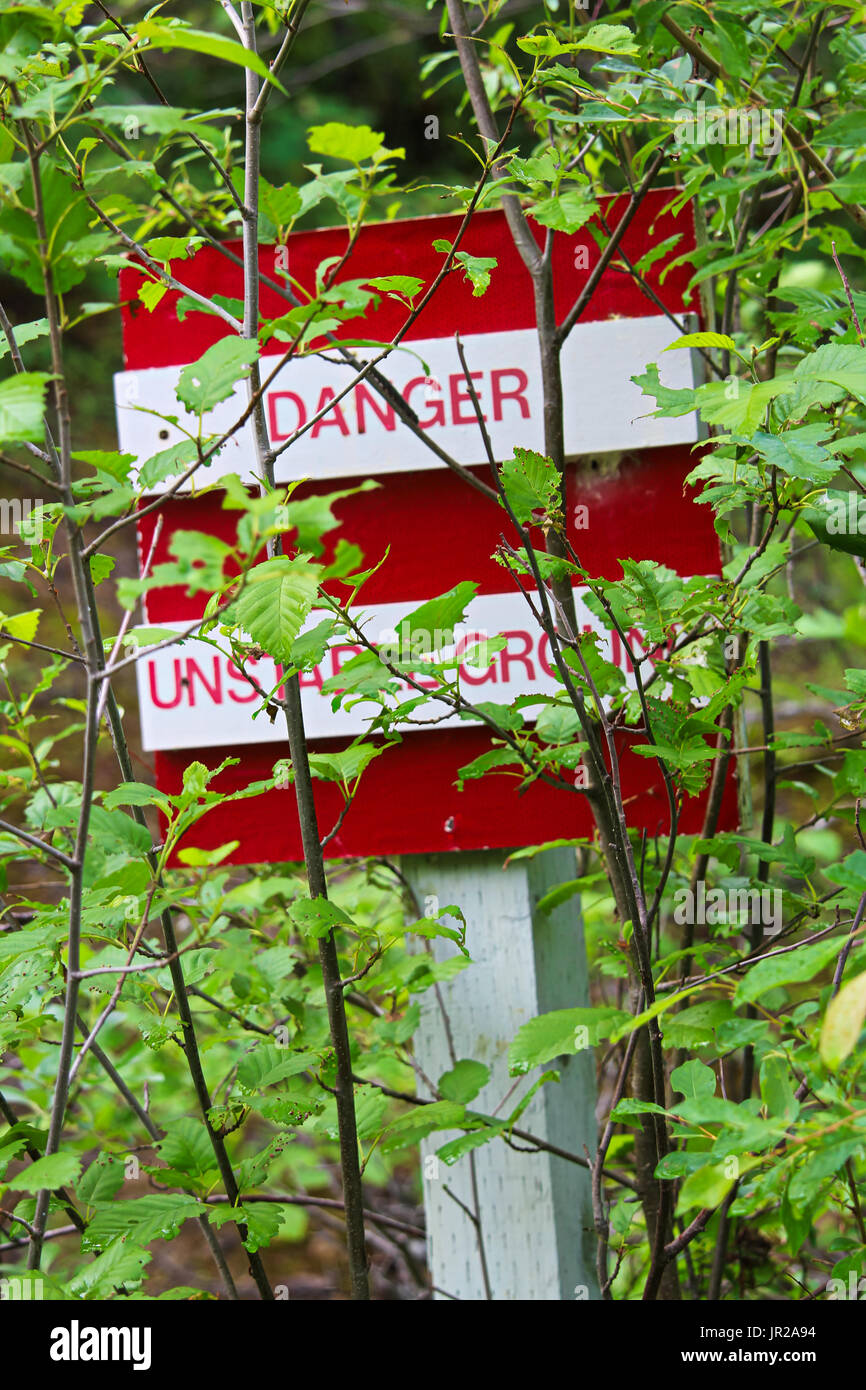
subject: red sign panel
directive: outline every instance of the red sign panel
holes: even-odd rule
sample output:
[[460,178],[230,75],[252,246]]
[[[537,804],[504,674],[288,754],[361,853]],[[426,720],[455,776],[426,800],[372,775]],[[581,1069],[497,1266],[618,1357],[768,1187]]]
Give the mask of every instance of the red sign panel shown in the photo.
[[[372,390],[357,388],[281,456],[276,479],[310,478],[293,495],[328,492],[370,476],[380,485],[336,504],[341,529],[326,536],[326,563],[339,535],[358,544],[371,565],[390,547],[389,558],[363,589],[364,608],[384,631],[419,604],[469,578],[479,585],[462,640],[479,631],[506,636],[506,645],[487,672],[462,670],[468,697],[510,703],[516,694],[556,690],[545,638],[493,555],[503,527],[502,510],[459,479],[401,425]],[[610,268],[568,343],[564,366],[571,538],[588,572],[616,579],[619,558],[652,559],[685,575],[719,572],[719,550],[710,512],[689,500],[682,483],[693,464],[694,417],[662,422],[646,418],[649,403],[628,379],[657,359],[667,385],[691,384],[693,363],[685,351],[657,356],[678,332],[627,274]],[[497,259],[490,290],[477,298],[460,273],[451,274],[406,337],[416,356],[394,353],[382,367],[436,440],[463,464],[474,467],[483,453],[452,338],[459,329],[499,458],[509,457],[514,445],[541,448],[540,395],[531,285],[499,212],[475,217],[460,249]],[[518,794],[516,778],[495,774],[456,790],[457,771],[491,746],[489,734],[479,727],[455,721],[432,729],[404,728],[401,741],[368,766],[350,812],[326,850],[334,857],[516,846],[591,832],[585,800],[539,783]],[[280,724],[251,718],[251,691],[230,662],[203,645],[188,643],[141,659],[138,672],[145,748],[154,752],[157,785],[174,792],[193,758],[215,766],[231,753],[241,757],[215,784],[228,791],[269,775],[288,751]],[[171,443],[172,429],[135,406],[178,414],[173,388],[179,367],[196,359],[225,332],[220,320],[197,312],[177,321],[177,294],[167,294],[151,314],[136,300],[139,272],[123,272],[125,371],[116,378],[121,445],[143,460]],[[303,856],[292,790],[279,789],[212,811],[194,829],[202,849],[239,840],[232,862],[297,860]],[[454,237],[460,218],[445,217],[371,226],[362,232],[344,275],[412,274],[429,284],[442,262],[433,240]],[[271,439],[276,444],[328,404],[350,379],[351,368],[312,358],[288,364],[265,399]],[[345,747],[364,726],[361,716],[334,715],[320,687],[352,652],[343,645],[302,678],[305,717],[314,751]],[[222,510],[219,493],[167,499],[153,564],[167,558],[176,529],[202,530],[233,542],[237,513]],[[655,833],[667,830],[667,801],[656,763],[625,752],[622,771],[632,824]],[[624,237],[623,248],[634,262],[653,241],[679,233],[678,255],[694,244],[691,212],[665,213],[669,190],[649,196]],[[563,317],[599,256],[594,240],[583,234],[556,236],[554,258],[559,319]],[[242,295],[242,270],[208,247],[174,268],[177,279],[202,294]],[[293,234],[288,250],[291,277],[313,290],[317,265],[346,248],[344,230]],[[179,627],[202,616],[205,597],[166,587],[147,595],[147,622]],[[346,325],[342,336],[388,340],[400,328],[406,310],[385,297],[375,311]],[[688,312],[686,266],[674,267],[661,285],[658,264],[647,276],[658,297],[678,316]],[[343,804],[339,789],[322,781],[315,788],[323,836],[335,825]],[[239,435],[236,450],[202,476],[211,482],[220,467],[244,476],[253,463],[249,442]],[[702,800],[688,799],[680,825],[686,834],[702,827]],[[138,524],[141,553],[149,553],[156,516],[151,512]],[[276,317],[286,302],[265,287],[261,312]],[[273,277],[278,248],[260,248],[261,270]],[[722,823],[735,822],[734,787],[729,787]],[[627,667],[627,656],[606,633],[609,657]],[[225,424],[237,417],[242,394],[226,405]],[[612,226],[624,208],[615,201],[605,211]],[[580,622],[595,624],[576,592]]]

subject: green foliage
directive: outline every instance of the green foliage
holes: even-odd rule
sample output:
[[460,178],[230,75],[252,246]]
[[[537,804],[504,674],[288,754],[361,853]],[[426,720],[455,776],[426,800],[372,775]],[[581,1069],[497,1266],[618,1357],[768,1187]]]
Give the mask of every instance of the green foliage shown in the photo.
[[[512,1144],[534,1097],[588,1052],[611,1103],[599,1126],[610,1142],[596,1189],[612,1296],[638,1300],[657,1277],[649,1231],[661,1184],[673,1214],[667,1241],[694,1223],[678,1276],[699,1302],[717,1269],[722,1299],[791,1298],[790,1264],[806,1299],[823,1297],[828,1273],[862,1269],[866,1160],[862,1100],[866,1007],[863,949],[866,680],[862,562],[866,556],[866,292],[862,283],[866,134],[862,40],[832,6],[719,1],[700,10],[628,3],[607,23],[554,3],[500,21],[501,5],[468,5],[473,52],[503,146],[478,137],[450,32],[430,36],[406,3],[407,42],[380,52],[398,17],[354,10],[340,26],[259,6],[260,52],[243,43],[218,9],[211,31],[169,9],[123,19],[38,0],[0,13],[0,261],[3,270],[0,405],[4,508],[1,580],[0,1037],[0,1180],[12,1243],[49,1223],[41,1264],[52,1299],[157,1299],[166,1247],[200,1241],[201,1261],[169,1296],[194,1300],[209,1286],[207,1233],[233,1227],[258,1281],[277,1245],[305,1241],[316,1194],[339,1201],[349,1172],[336,1096],[348,1066],[364,1186],[415,1195],[419,1143],[453,1166],[489,1143]],[[362,555],[338,504],[375,483],[329,492],[274,484],[255,389],[268,361],[324,355],[352,380],[343,351],[358,351],[386,375],[430,282],[404,263],[358,266],[357,237],[372,220],[493,206],[505,195],[543,306],[559,325],[547,342],[547,454],[518,444],[488,477],[501,566],[536,606],[542,579],[552,693],[506,702],[471,677],[491,672],[508,639],[491,632],[457,658],[454,638],[482,584],[451,571],[448,533],[425,536],[449,589],[405,608],[394,643],[372,640],[363,587],[389,554]],[[416,1097],[413,1044],[422,1009],[462,970],[484,985],[461,904],[413,903],[390,860],[329,865],[326,896],[301,865],[233,866],[238,839],[208,834],[214,807],[268,816],[279,788],[291,821],[301,771],[274,748],[274,774],[247,785],[227,749],[178,769],[172,792],[154,790],[126,747],[134,661],[162,642],[231,661],[267,741],[295,672],[315,685],[332,643],[361,649],[322,683],[335,711],[362,708],[367,727],[347,747],[316,746],[309,771],[346,816],[371,764],[446,715],[487,731],[489,744],[460,771],[455,797],[485,776],[556,788],[575,869],[537,904],[552,931],[580,898],[591,958],[590,1000],[525,1019],[507,1051],[512,1085],[493,1056],[461,1057]],[[686,494],[712,517],[722,550],[718,574],[685,575],[633,553],[602,575],[584,567],[566,508],[550,363],[562,362],[565,316],[589,269],[572,252],[606,248],[631,194],[650,173],[678,217],[698,213],[699,247],[647,226],[637,255],[627,232],[602,281],[627,277],[653,314],[679,274],[702,321],[670,324],[670,345],[701,364],[693,389],[665,385],[666,355],[633,377],[659,419],[698,415],[703,433]],[[120,364],[115,274],[134,257],[147,268],[129,314],[147,316],[178,281],[177,320],[195,312],[216,341],[177,376],[178,413],[156,423],[166,446],[143,458],[116,451],[105,386]],[[259,451],[219,482],[228,539],[182,524],[135,579],[131,523],[139,507],[160,512],[181,473],[197,494],[212,487],[207,466],[235,443],[248,407]],[[466,240],[433,239],[445,288],[463,282],[497,314],[512,290],[470,219]],[[233,294],[212,296],[188,275],[194,256],[237,256],[245,226],[258,236],[265,313],[240,265]],[[336,222],[345,236],[305,285],[264,246]],[[116,619],[168,587],[201,619],[188,635]],[[735,759],[741,830],[722,833],[693,802]],[[696,124],[710,102],[750,122],[748,139],[701,139]],[[294,102],[294,52],[280,74],[268,66],[296,16],[310,52]],[[625,770],[643,758],[653,812],[638,816]],[[367,314],[385,300],[400,330],[389,343],[372,342]],[[569,809],[581,795],[604,834],[575,840]],[[571,630],[568,586],[578,586],[596,627]],[[664,1074],[651,1086],[633,1056],[650,1039]],[[244,132],[262,130],[263,168],[245,168]],[[260,83],[262,124],[242,120],[246,83]],[[435,107],[451,140],[414,135]],[[282,666],[269,691],[254,676],[263,656]],[[528,816],[515,859],[540,854]],[[394,788],[409,816],[424,787]],[[63,1018],[80,1028],[60,1059]],[[331,1025],[345,1010],[350,1056]]]

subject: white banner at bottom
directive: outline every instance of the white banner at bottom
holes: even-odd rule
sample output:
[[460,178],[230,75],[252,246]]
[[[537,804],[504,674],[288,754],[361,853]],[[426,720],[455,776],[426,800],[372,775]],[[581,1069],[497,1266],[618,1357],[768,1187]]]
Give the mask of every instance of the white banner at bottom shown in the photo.
[[[143,748],[147,751],[286,741],[283,720],[272,721],[262,709],[260,696],[227,654],[197,637],[143,655],[137,665]],[[563,688],[556,677],[548,640],[519,593],[478,595],[467,607],[465,620],[454,628],[454,643],[442,652],[459,660],[481,641],[500,636],[506,641],[486,669],[459,662],[460,689],[469,701],[511,704],[518,696],[551,696]],[[333,693],[323,693],[323,683],[338,676],[346,661],[364,649],[347,639],[333,642],[320,665],[300,676],[306,732],[311,740],[364,734],[380,706],[368,700],[348,708],[332,709]],[[397,624],[420,605],[403,602],[378,605],[352,614],[370,641],[379,644],[393,640]],[[635,685],[630,662],[617,635],[608,633],[574,590],[580,630],[600,634],[599,654],[621,666],[629,686]],[[457,727],[466,722],[435,697],[436,683],[430,679],[430,704],[399,725],[404,733],[419,728]],[[245,663],[260,690],[271,692],[283,673],[268,656]],[[415,697],[418,692],[406,685],[388,701],[393,704]],[[310,614],[307,630],[328,615],[323,609]],[[634,630],[628,637],[642,651],[641,634]],[[186,631],[188,622],[160,626]]]

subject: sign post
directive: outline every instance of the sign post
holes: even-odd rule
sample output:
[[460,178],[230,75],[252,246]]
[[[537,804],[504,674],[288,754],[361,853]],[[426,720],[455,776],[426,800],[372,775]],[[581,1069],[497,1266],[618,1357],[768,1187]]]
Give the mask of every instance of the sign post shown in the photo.
[[[437,1078],[465,1058],[482,1062],[490,1069],[490,1080],[471,1104],[480,1111],[508,1113],[517,1097],[508,1067],[508,1046],[520,1027],[542,1012],[588,1005],[585,943],[576,897],[545,913],[537,905],[547,892],[575,875],[574,853],[560,847],[505,866],[502,851],[404,857],[401,866],[420,903],[459,904],[466,918],[473,968],[422,996],[421,1023],[414,1039],[425,1074]],[[456,1135],[441,1133],[421,1144],[429,1267],[437,1297],[503,1301],[597,1299],[590,1178],[587,1169],[548,1151],[529,1152],[527,1141],[490,1142],[450,1167],[436,1157],[436,1150]],[[562,1059],[559,1083],[541,1086],[517,1126],[551,1145],[583,1158],[595,1148],[595,1065],[591,1049],[583,1048]],[[455,949],[439,938],[430,944],[436,960],[446,959]]]
[[[508,1045],[520,1026],[539,1013],[588,1003],[585,952],[576,898],[545,915],[537,906],[546,889],[574,876],[573,853],[558,849],[504,866],[505,850],[592,833],[586,802],[538,781],[518,796],[513,779],[488,776],[457,789],[458,772],[491,746],[485,728],[451,717],[426,730],[406,725],[402,740],[368,765],[350,810],[326,845],[329,857],[399,855],[416,896],[463,908],[473,969],[426,995],[416,1055],[433,1085],[463,1057],[485,1062],[492,1076],[476,1103],[483,1112],[509,1111]],[[293,496],[348,490],[334,508],[344,534],[373,565],[390,552],[363,590],[372,632],[385,633],[416,606],[470,578],[478,588],[457,638],[468,646],[475,632],[505,636],[505,646],[484,673],[460,668],[474,696],[503,703],[557,689],[545,638],[494,560],[503,514],[423,445],[367,380],[337,402],[349,369],[329,354],[292,360],[276,377],[264,397],[271,442],[278,445],[324,409],[322,418],[277,459],[276,483],[305,479]],[[588,572],[616,579],[619,558],[652,559],[685,575],[719,572],[719,548],[708,509],[694,507],[683,491],[698,427],[694,416],[653,420],[632,381],[677,335],[658,302],[680,317],[688,313],[687,266],[658,263],[647,273],[656,298],[646,297],[631,278],[609,268],[563,351],[569,533]],[[435,1156],[441,1138],[425,1147],[424,1184],[432,1273],[443,1298],[552,1299],[596,1298],[588,1175],[580,1165],[547,1149],[527,1154],[496,1140],[449,1168]],[[475,216],[461,246],[498,262],[491,290],[477,298],[458,272],[448,277],[384,370],[429,437],[463,465],[490,479],[454,338],[458,329],[497,457],[543,446],[541,385],[531,285],[499,211]],[[229,750],[241,756],[214,784],[227,792],[267,777],[287,751],[282,728],[250,715],[258,700],[226,655],[188,645],[147,654],[137,665],[144,749],[153,753],[157,786],[173,794],[193,758],[215,767]],[[133,266],[123,273],[125,370],[115,379],[121,447],[145,461],[183,438],[161,415],[178,415],[177,374],[227,332],[221,320],[198,312],[177,319],[177,293],[166,294],[150,314],[137,299],[141,274]],[[195,827],[200,849],[238,841],[229,863],[301,860],[300,832],[290,793],[276,786],[261,797],[215,809]],[[541,1086],[525,1115],[526,1129],[551,1146],[582,1158],[595,1147],[594,1065],[588,1049],[562,1060],[560,1084]],[[429,284],[442,262],[432,242],[454,236],[460,218],[437,217],[363,228],[351,255],[351,275],[410,274]],[[323,688],[354,649],[343,642],[301,678],[305,723],[313,751],[344,748],[366,726],[362,710],[334,712]],[[233,515],[210,493],[166,498],[158,535],[153,512],[139,520],[139,547],[155,566],[169,556],[173,532],[190,528],[233,541]],[[691,209],[668,212],[669,191],[648,194],[623,239],[624,252],[637,261],[650,241],[679,235],[678,256],[695,243]],[[622,768],[633,824],[654,835],[667,825],[664,789],[654,761],[625,753]],[[557,234],[553,255],[558,318],[563,318],[599,257],[591,236]],[[177,280],[196,292],[238,297],[243,271],[207,247],[174,268]],[[345,250],[346,232],[294,233],[287,249],[292,280],[313,289],[317,265]],[[147,593],[146,622],[181,627],[202,617],[207,596],[164,587]],[[248,428],[238,431],[204,475],[210,484],[229,471],[252,483],[254,455]],[[364,319],[363,334],[387,342],[400,327],[405,310],[386,297]],[[659,359],[666,386],[693,385],[692,356],[679,349]],[[337,824],[343,804],[337,787],[319,782],[315,799],[324,834]],[[245,405],[242,387],[204,420],[214,433],[234,423]],[[700,830],[703,806],[694,798],[682,808],[681,831]],[[260,686],[271,689],[280,676],[266,652],[255,667]],[[629,669],[617,636],[602,632],[609,658]],[[276,318],[286,305],[266,287],[261,312]],[[598,626],[575,590],[579,625]],[[261,269],[271,273],[277,248],[261,247]]]

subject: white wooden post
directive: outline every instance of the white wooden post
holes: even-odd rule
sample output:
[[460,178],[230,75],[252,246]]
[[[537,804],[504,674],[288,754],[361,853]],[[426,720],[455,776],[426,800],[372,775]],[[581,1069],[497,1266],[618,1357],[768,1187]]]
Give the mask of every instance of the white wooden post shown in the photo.
[[[514,1083],[508,1072],[507,1049],[521,1025],[541,1012],[588,1005],[587,971],[582,921],[576,896],[548,913],[537,912],[537,902],[551,887],[575,877],[574,851],[562,847],[504,867],[505,851],[491,851],[403,857],[402,867],[423,911],[428,898],[461,907],[467,922],[467,945],[474,964],[440,988],[457,1059],[473,1059],[487,1064],[492,1078],[470,1107],[491,1114]],[[492,1298],[506,1301],[597,1299],[590,1183],[586,1169],[545,1152],[522,1153],[495,1139],[473,1153],[480,1220]],[[469,1155],[450,1166],[431,1160],[436,1150],[456,1134],[437,1132],[421,1147],[430,1270],[435,1287],[462,1300],[486,1299],[475,1226],[446,1188],[470,1210],[475,1210]],[[589,1048],[561,1062],[561,1081],[543,1086],[521,1118],[518,1126],[576,1155],[596,1147],[595,1066]],[[421,1024],[415,1035],[415,1055],[433,1084],[454,1064],[436,990],[422,994]],[[440,938],[431,943],[437,961],[455,954],[454,943]],[[507,1116],[528,1078],[498,1112]]]

